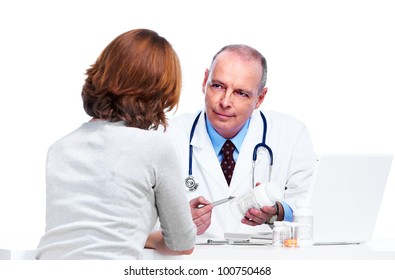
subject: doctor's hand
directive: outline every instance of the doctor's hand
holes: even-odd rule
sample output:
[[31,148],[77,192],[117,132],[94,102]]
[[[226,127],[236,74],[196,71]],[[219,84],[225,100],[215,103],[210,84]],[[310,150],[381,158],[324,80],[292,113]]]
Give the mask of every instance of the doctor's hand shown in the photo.
[[272,216],[276,213],[276,210],[274,206],[264,206],[264,207],[260,209],[254,208],[249,209],[246,213],[244,218],[243,218],[241,222],[246,225],[255,226],[263,224],[268,222]]
[[197,235],[200,235],[204,233],[210,225],[211,223],[211,216],[213,207],[209,201],[202,196],[193,199],[189,201],[192,217],[194,222],[197,228]]
[[[245,224],[252,226],[260,225],[269,222],[271,218],[275,213],[276,215],[276,207],[274,206],[265,206],[260,209],[252,208],[247,211],[245,215],[245,218],[242,219],[242,223]],[[282,205],[280,202],[276,202],[279,212],[277,220],[282,221],[284,218],[284,210]]]

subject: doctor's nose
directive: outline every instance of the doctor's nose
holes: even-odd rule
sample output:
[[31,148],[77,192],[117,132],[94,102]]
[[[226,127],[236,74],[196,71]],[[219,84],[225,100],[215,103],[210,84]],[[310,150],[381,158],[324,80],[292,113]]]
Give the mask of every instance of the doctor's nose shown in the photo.
[[225,108],[231,106],[231,105],[233,101],[233,96],[231,92],[226,92],[221,96],[220,101],[221,106],[223,106]]

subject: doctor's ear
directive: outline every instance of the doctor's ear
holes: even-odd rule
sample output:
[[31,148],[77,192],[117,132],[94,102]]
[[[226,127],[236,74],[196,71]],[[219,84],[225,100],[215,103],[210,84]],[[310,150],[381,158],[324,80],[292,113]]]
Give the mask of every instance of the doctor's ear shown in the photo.
[[260,93],[259,92],[257,99],[258,97],[258,100],[255,106],[255,110],[256,108],[257,110],[262,103],[265,97],[268,90],[269,89],[265,87],[265,88],[262,89]]
[[208,80],[210,73],[211,72],[207,69],[205,70],[204,79],[202,85],[202,90],[203,94],[205,94],[205,90],[206,84]]

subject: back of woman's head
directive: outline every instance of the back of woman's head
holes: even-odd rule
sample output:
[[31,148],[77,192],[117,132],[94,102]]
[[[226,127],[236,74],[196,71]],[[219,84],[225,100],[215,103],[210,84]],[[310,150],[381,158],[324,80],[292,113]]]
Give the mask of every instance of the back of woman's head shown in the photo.
[[137,29],[123,33],[113,40],[103,51],[95,63],[87,71],[87,77],[82,92],[84,108],[87,114],[93,117],[113,122],[120,121],[125,121],[127,125],[144,129],[157,129],[159,125],[167,126],[166,112],[170,111],[178,105],[181,88],[181,68],[178,57],[168,41],[153,31],[145,29]]

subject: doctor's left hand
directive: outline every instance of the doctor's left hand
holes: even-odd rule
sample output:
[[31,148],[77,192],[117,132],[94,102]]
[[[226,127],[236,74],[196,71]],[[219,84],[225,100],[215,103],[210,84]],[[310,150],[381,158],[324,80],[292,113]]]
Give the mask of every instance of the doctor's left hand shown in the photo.
[[207,230],[211,223],[211,216],[213,207],[209,201],[202,196],[193,199],[189,201],[192,217],[194,222],[197,228],[197,235],[201,235],[202,234]]
[[241,222],[244,224],[250,225],[251,226],[255,226],[263,224],[268,222],[272,216],[276,213],[276,208],[273,206],[265,206],[260,209],[252,208],[247,211],[245,215],[245,219],[244,217]]

